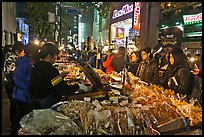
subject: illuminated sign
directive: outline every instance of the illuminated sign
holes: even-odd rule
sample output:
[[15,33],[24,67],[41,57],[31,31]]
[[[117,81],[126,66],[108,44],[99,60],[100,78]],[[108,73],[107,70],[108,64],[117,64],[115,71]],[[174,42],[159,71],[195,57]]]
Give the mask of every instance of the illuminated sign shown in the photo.
[[133,23],[133,30],[139,30],[140,26],[140,10],[141,2],[135,2],[134,5],[134,10]]
[[125,38],[124,37],[124,33],[125,29],[123,28],[116,28],[116,38],[121,39]]
[[118,10],[117,9],[113,11],[113,14],[112,19],[114,19],[122,16],[127,14],[131,12],[133,12],[133,4],[131,5],[127,4],[123,6],[122,9]]
[[202,13],[198,13],[200,14],[187,15],[183,15],[184,25],[189,25],[193,24],[202,23]]
[[17,33],[17,41],[22,41],[22,35],[19,33]]
[[29,33],[29,26],[28,25],[24,23],[23,19],[20,19],[19,17],[19,30],[24,33],[28,35]]

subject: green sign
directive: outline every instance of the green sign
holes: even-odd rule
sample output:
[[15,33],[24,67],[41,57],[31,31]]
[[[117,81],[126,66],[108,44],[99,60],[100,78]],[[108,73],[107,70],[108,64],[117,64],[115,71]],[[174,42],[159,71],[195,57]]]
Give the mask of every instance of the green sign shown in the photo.
[[189,25],[193,24],[202,23],[202,13],[198,13],[200,14],[185,15],[183,15],[184,25]]

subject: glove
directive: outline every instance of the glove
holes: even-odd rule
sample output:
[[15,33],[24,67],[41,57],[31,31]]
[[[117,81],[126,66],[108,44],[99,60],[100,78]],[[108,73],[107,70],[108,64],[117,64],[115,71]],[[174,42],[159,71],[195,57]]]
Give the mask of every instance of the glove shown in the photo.
[[89,88],[86,86],[82,84],[78,84],[79,86],[79,90],[84,90],[82,91],[88,92]]

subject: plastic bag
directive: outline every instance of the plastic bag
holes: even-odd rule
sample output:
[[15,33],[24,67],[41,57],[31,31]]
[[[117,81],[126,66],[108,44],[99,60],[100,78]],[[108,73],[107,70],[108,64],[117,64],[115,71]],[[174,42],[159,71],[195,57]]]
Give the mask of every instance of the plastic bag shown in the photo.
[[70,118],[65,116],[60,113],[50,109],[41,109],[37,110],[34,110],[28,114],[22,117],[21,121],[20,119],[20,124],[21,126],[25,131],[34,135],[77,135],[84,134],[81,129],[77,126],[75,122],[70,119]]

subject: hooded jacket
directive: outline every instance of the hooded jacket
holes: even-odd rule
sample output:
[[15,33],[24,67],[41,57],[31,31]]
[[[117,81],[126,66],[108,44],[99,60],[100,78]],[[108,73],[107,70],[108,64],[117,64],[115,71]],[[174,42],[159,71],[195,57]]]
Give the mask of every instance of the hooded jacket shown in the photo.
[[31,61],[28,57],[24,56],[25,57],[21,57],[16,60],[16,67],[13,74],[14,86],[14,90],[12,95],[12,99],[13,98],[22,102],[29,103],[31,102],[31,98],[29,93],[30,77],[30,73],[31,69],[33,66]]
[[[170,68],[169,72],[170,74],[170,79],[169,79],[171,83],[168,87],[169,88],[173,90],[177,93],[180,93],[184,95],[189,95],[191,92],[193,85],[194,84],[192,80],[194,79],[191,79],[192,75],[188,66],[186,65],[188,64],[182,64],[174,68]],[[177,83],[174,82],[172,78],[173,77],[175,77]]]

